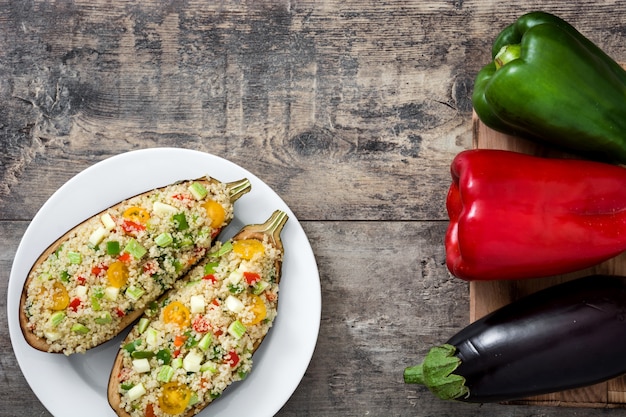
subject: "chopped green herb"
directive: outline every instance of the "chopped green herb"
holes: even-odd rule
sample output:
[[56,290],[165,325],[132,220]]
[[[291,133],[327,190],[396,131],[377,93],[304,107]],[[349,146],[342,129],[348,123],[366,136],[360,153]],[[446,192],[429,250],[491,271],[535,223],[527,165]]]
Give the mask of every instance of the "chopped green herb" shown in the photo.
[[199,341],[194,337],[193,336],[190,331],[188,331],[184,332],[184,334],[187,338],[184,345],[187,348],[191,348],[196,346],[197,344],[198,346]]
[[228,291],[232,293],[233,294],[239,294],[243,292],[244,291],[244,287],[243,286],[239,284],[234,284],[231,283],[227,284]]
[[112,322],[112,319],[111,314],[107,311],[105,311],[101,316],[94,319],[95,323],[103,325],[104,324],[108,324]]
[[189,227],[187,220],[184,213],[179,213],[172,216],[177,230],[180,231],[187,230]]
[[194,243],[193,238],[191,235],[186,234],[181,237],[174,240],[174,247],[178,249],[183,248],[191,247]]
[[170,364],[172,359],[170,350],[168,349],[161,349],[156,353],[156,357],[161,363],[165,365],[169,365]]
[[70,279],[70,273],[69,275],[68,271],[63,271],[60,273],[60,277],[59,277],[62,282],[68,283]]
[[215,268],[219,265],[219,262],[215,261],[216,262],[208,262],[204,267],[204,273],[205,275],[209,274],[213,274],[215,272]]

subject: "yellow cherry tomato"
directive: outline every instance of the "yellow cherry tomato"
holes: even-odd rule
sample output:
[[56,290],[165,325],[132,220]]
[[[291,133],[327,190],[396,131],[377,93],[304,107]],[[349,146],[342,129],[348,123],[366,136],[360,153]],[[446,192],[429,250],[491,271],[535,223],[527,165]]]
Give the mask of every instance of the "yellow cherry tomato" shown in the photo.
[[69,304],[70,300],[69,295],[64,285],[59,282],[55,281],[51,289],[47,291],[46,296],[51,297],[52,303],[51,310],[57,311],[61,311],[67,308]]
[[237,254],[242,258],[246,260],[251,260],[255,255],[259,254],[263,254],[265,250],[263,243],[258,240],[254,239],[245,239],[243,240],[238,240],[233,242],[233,251]]
[[159,406],[163,412],[174,415],[182,413],[187,407],[191,398],[191,391],[188,387],[177,382],[168,382],[162,388],[162,392],[159,398]]
[[108,268],[106,274],[110,285],[116,288],[120,288],[124,286],[128,279],[129,274],[127,266],[123,262],[119,261],[114,261]]
[[131,206],[124,211],[122,215],[123,218],[131,221],[137,223],[144,225],[149,221],[150,217],[149,212],[145,209],[141,207],[135,206]]
[[251,312],[255,315],[250,321],[244,321],[243,324],[248,325],[254,325],[260,323],[264,319],[265,319],[267,315],[267,311],[266,306],[262,298],[257,295],[251,295],[254,301],[254,303],[251,308]]
[[224,222],[225,218],[225,211],[221,204],[213,200],[209,200],[202,204],[202,206],[206,211],[207,216],[211,219],[211,224],[209,225],[213,228],[217,228],[221,227]]
[[163,312],[163,321],[166,323],[173,323],[177,325],[181,328],[186,327],[190,325],[190,311],[185,305],[178,301],[174,301],[164,307]]

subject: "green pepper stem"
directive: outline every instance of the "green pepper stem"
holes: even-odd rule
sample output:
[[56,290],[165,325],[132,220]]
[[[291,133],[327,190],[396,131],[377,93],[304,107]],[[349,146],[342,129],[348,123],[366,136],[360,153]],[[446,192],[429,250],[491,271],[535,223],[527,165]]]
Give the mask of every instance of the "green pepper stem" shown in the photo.
[[519,44],[504,45],[496,55],[494,59],[496,70],[516,59],[520,58],[521,54],[521,45]]

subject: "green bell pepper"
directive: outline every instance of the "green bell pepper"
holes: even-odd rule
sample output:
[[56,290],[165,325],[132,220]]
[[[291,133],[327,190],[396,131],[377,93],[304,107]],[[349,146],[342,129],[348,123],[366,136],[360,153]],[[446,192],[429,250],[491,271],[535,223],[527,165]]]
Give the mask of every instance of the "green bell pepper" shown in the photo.
[[543,12],[532,12],[522,16],[514,23],[505,28],[495,40],[492,50],[492,61],[480,70],[476,78],[472,99],[475,112],[484,124],[495,130],[508,134],[524,137],[580,153],[593,158],[601,157],[615,162],[626,163],[626,71],[598,47],[559,17]]

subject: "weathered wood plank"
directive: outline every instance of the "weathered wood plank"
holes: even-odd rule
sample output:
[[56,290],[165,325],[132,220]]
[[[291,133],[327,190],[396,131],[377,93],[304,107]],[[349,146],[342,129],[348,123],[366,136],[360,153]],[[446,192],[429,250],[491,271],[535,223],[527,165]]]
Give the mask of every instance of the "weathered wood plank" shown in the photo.
[[[48,196],[40,190],[56,188],[79,170],[107,156],[132,149],[151,146],[184,146],[216,153],[252,170],[274,186],[303,217],[333,219],[442,218],[440,183],[447,173],[442,168],[455,150],[468,144],[471,136],[464,117],[469,113],[470,69],[462,65],[452,71],[447,61],[460,53],[449,41],[432,35],[439,20],[431,13],[443,13],[454,18],[454,8],[444,5],[426,11],[408,4],[400,8],[375,5],[353,7],[337,2],[292,5],[284,2],[260,5],[224,5],[179,7],[137,6],[122,3],[112,7],[95,4],[92,9],[43,6],[8,13],[14,31],[7,31],[8,52],[5,67],[13,82],[0,97],[11,113],[24,113],[19,119],[9,113],[7,123],[16,140],[13,157],[7,160],[1,206],[9,218],[33,214]],[[36,174],[44,166],[50,166],[44,185]],[[334,200],[339,197],[344,200],[339,211]]]

